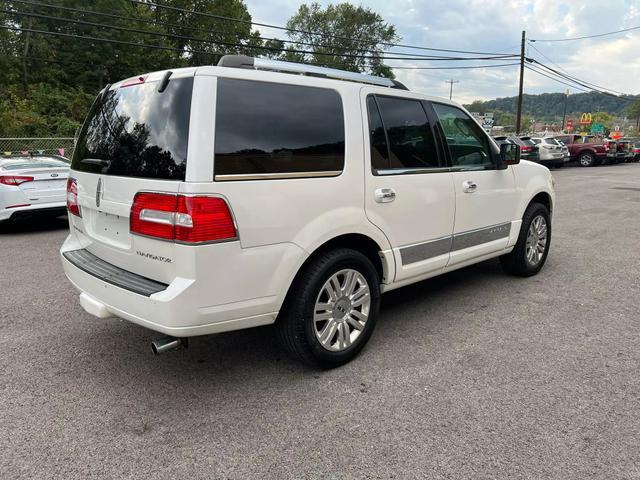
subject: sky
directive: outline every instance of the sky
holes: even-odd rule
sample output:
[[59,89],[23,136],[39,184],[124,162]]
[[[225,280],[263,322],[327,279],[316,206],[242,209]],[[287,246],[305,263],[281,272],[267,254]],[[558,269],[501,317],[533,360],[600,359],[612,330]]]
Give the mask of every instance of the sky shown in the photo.
[[[381,15],[387,22],[395,26],[403,44],[452,49],[494,52],[519,53],[522,29],[526,31],[527,38],[539,41],[527,45],[527,55],[557,69],[553,62],[573,76],[616,91],[629,94],[640,94],[640,29],[628,32],[591,39],[546,43],[544,39],[561,39],[610,32],[640,25],[640,0],[368,0],[352,3],[370,8]],[[453,85],[453,99],[462,103],[517,95],[519,66],[509,67],[460,70],[394,70],[396,77],[412,90],[435,96],[449,96],[449,79],[459,81]],[[282,25],[295,13],[302,2],[287,0],[245,0],[254,21]],[[578,90],[545,78],[529,70],[525,70],[525,93],[563,92],[580,93]],[[445,66],[447,62],[418,62],[388,60],[389,64],[412,66]],[[286,32],[259,27],[263,35],[286,39]],[[395,51],[427,54],[431,53],[394,47]],[[472,65],[472,62],[456,62],[455,65]],[[321,5],[338,2],[318,0]],[[512,63],[507,62],[478,62],[474,63]]]

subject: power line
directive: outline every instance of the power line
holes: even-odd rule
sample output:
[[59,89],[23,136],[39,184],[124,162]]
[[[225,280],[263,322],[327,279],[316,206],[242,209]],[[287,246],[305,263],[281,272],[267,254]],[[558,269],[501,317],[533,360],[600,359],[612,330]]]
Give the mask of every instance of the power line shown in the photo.
[[[54,36],[58,36],[111,43],[171,51],[176,51],[184,53],[190,53],[203,54],[213,56],[220,56],[225,54],[221,52],[209,52],[190,48],[186,50],[171,47],[124,41],[83,35],[79,35],[18,27],[6,26],[0,25],[3,29],[41,34]],[[301,50],[291,50],[289,51],[300,53],[305,53],[322,56],[352,58],[391,60],[416,61],[453,61],[500,60],[504,57],[429,57],[425,56],[417,57],[398,57],[378,55],[335,54]],[[243,44],[235,44],[228,42],[212,42],[210,43],[217,43],[249,49],[254,48],[261,48]],[[111,28],[110,26],[102,25],[107,28]],[[269,47],[261,47],[263,48],[272,49]]]
[[555,75],[578,84],[584,87],[602,94],[623,100],[632,102],[633,98],[626,98],[627,94],[623,94],[626,96],[620,96],[615,94],[608,91],[600,90],[595,88],[587,82],[576,77],[564,74],[563,73],[548,66],[534,59],[529,59],[533,62]]
[[604,33],[577,37],[560,39],[530,39],[531,42],[561,42],[578,40],[601,37],[630,31],[640,29],[640,26],[632,27],[620,30]]
[[[222,45],[226,46],[280,52],[280,48],[262,46],[258,45],[250,45],[219,40],[211,40],[181,35],[137,29],[80,20],[57,17],[37,13],[12,11],[4,9],[0,9],[0,13],[7,13],[13,15],[40,18],[58,22],[75,24],[128,32],[161,37],[166,37],[209,44]],[[384,56],[362,55],[325,53],[305,50],[291,49],[287,49],[287,52],[331,56],[339,56],[357,58],[361,58],[384,59]],[[426,55],[415,55],[402,52],[388,52],[394,55],[406,56],[415,59],[453,59],[458,57],[450,57]]]
[[[529,45],[547,60],[557,67],[569,77],[573,78],[569,72],[555,62],[541,51],[533,45]],[[599,89],[607,90],[614,93],[625,95],[625,93],[618,91],[589,82],[583,79],[582,82]]]
[[[223,20],[271,28],[286,31],[334,38],[354,42],[353,38],[333,34],[316,32],[263,23],[242,19],[203,12],[172,6],[160,4],[144,0],[127,0],[133,3],[187,13]],[[380,42],[380,45],[392,47],[398,47],[431,51],[480,55],[503,55],[495,52],[483,52],[459,50],[435,48],[386,42]],[[508,56],[514,56],[509,54]]]
[[519,63],[509,63],[505,64],[478,65],[468,66],[453,66],[431,67],[403,66],[398,66],[386,65],[390,68],[395,69],[420,70],[436,70],[459,69],[475,69],[492,68],[512,66],[519,65]]
[[[170,23],[139,18],[123,16],[112,13],[98,12],[49,4],[35,2],[24,0],[13,0],[16,3],[65,11],[82,14],[86,14],[122,20],[130,20],[136,22],[158,26],[163,26],[180,29],[184,29],[211,34],[213,31],[200,28],[187,27]],[[224,41],[219,41],[195,38],[189,36],[158,32],[153,32],[109,25],[101,24],[73,19],[56,17],[30,12],[23,12],[3,10],[3,12],[12,14],[43,18],[48,19],[69,21],[73,23],[136,32],[136,33],[165,36],[191,41],[224,44]],[[350,51],[351,49],[344,47],[308,42],[289,40],[284,40],[276,38],[259,36],[251,37],[266,41],[275,41],[292,44],[326,48]],[[423,56],[404,52],[394,52],[389,52],[395,55],[408,56]],[[230,32],[226,31],[220,33],[239,36],[241,32]],[[269,47],[255,46],[247,46],[247,48],[266,49]],[[378,50],[365,49],[364,52],[373,52],[378,53]],[[284,47],[287,51],[297,52],[295,50]],[[269,49],[273,51],[280,51],[276,48],[270,47]],[[505,59],[509,57],[509,54],[504,54]],[[239,44],[231,44],[236,47]],[[424,56],[425,58],[433,56]]]
[[572,84],[568,83],[546,74],[534,68],[533,66],[529,65],[525,65],[525,68],[534,72],[540,75],[565,85],[584,92],[589,92],[590,90],[583,89]]

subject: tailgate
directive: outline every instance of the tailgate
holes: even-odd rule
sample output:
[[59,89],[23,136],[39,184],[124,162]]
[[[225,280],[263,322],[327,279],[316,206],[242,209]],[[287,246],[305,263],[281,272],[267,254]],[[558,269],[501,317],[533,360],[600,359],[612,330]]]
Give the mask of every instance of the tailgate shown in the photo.
[[100,259],[127,271],[159,282],[170,283],[175,277],[175,254],[178,247],[171,241],[130,234],[130,213],[135,194],[142,191],[178,193],[181,183],[185,181],[193,78],[193,70],[185,70],[168,75],[158,73],[137,77],[112,86],[98,96],[87,117],[78,138],[71,167],[70,177],[76,180],[77,198],[82,216],[69,215],[74,234],[82,239],[83,248]]
[[151,238],[130,233],[129,221],[131,208],[135,194],[140,191],[157,191],[177,193],[181,182],[97,175],[89,173],[72,171],[70,175],[77,180],[78,196],[82,217],[70,216],[73,230],[83,241],[84,248],[101,259],[130,272],[161,282],[170,283],[175,276],[175,243]]

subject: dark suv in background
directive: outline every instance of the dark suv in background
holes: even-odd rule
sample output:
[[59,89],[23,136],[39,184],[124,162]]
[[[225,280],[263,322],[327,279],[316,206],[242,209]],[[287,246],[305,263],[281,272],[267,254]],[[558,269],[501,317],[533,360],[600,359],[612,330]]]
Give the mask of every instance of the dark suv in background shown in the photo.
[[527,160],[539,163],[539,154],[538,147],[535,143],[522,140],[516,136],[494,136],[494,140],[499,144],[497,145],[506,144],[515,144],[520,147],[521,155],[521,159]]

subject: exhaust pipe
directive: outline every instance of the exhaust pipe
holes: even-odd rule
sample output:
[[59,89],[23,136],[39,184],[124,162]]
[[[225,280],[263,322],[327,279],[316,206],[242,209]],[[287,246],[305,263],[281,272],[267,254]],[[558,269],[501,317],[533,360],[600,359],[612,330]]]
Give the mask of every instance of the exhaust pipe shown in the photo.
[[159,355],[164,353],[178,348],[181,346],[187,346],[187,339],[185,338],[165,337],[151,342],[151,346],[152,350],[155,355]]

